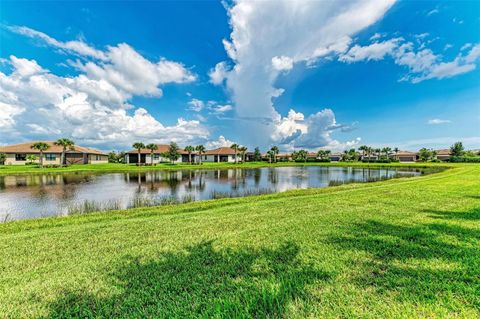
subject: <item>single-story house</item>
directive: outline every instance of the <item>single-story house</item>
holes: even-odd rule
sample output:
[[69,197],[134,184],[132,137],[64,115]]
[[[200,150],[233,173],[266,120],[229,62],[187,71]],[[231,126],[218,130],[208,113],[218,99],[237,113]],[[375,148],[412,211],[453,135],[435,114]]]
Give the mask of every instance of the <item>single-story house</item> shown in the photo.
[[245,161],[248,162],[253,162],[255,159],[255,153],[253,152],[246,152],[245,155]]
[[362,161],[375,161],[379,159],[379,155],[373,153],[369,155],[362,155],[361,158]]
[[[95,164],[108,163],[108,155],[95,149],[75,145],[73,150],[66,149],[64,164]],[[29,155],[34,155],[38,158],[34,162],[38,163],[39,161],[40,151],[30,148],[35,142],[24,143],[4,146],[0,146],[0,153],[6,154],[5,165],[24,165],[30,161],[26,160]],[[44,143],[48,144],[49,148],[43,152],[43,165],[61,165],[61,155],[64,147],[55,145],[53,141],[45,141]]]
[[292,159],[291,154],[285,153],[278,153],[280,154],[276,154],[276,157],[277,161],[291,161]]
[[[211,150],[207,150],[203,155],[202,153],[202,159],[201,157],[202,162],[235,162],[235,152],[232,148],[228,147],[222,147],[215,149]],[[241,162],[242,160],[241,155],[237,153],[237,162]]]
[[408,151],[400,151],[396,153],[391,155],[391,159],[392,158],[401,162],[415,162],[417,159],[417,153]]
[[[152,155],[153,157],[153,163],[156,164],[162,162],[170,162],[170,160],[162,155],[170,149],[170,145],[166,144],[157,144],[157,150],[152,153],[150,149],[145,148],[140,150],[140,163],[144,163],[148,164],[152,163]],[[127,152],[125,156],[125,163],[138,163],[138,150],[134,149]],[[174,163],[182,163],[180,162],[189,163],[189,156],[188,152],[183,149],[179,149],[180,157]],[[191,157],[192,161],[194,163],[196,154],[192,152]]]
[[444,161],[448,161],[450,159],[451,155],[451,154],[449,149],[443,149],[439,150],[436,150],[436,152],[437,156],[436,156],[438,160]]
[[330,161],[335,162],[341,161],[342,157],[342,154],[338,153],[334,153],[329,155]]

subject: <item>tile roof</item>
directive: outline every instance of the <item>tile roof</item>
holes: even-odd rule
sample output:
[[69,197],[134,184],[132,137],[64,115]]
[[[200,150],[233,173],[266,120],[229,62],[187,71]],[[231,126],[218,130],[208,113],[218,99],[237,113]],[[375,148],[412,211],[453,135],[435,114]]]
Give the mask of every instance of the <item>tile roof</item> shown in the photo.
[[[232,148],[228,147],[222,147],[215,149],[211,150],[207,150],[204,155],[235,155],[235,151]],[[238,153],[240,153],[239,151]]]
[[[154,151],[154,154],[159,154],[164,153],[168,151],[170,147],[170,145],[166,144],[156,144],[157,146],[157,150]],[[140,152],[142,154],[151,154],[151,150],[146,148],[142,148]],[[138,154],[138,150],[136,149],[134,149],[127,152],[129,154]],[[189,154],[185,150],[180,148],[179,151],[180,154]]]
[[441,150],[436,150],[438,156],[439,155],[450,155],[450,149],[439,149]]
[[397,153],[393,153],[392,155],[401,156],[413,156],[418,154],[416,152],[406,151],[398,151]]
[[[43,153],[62,153],[64,147],[55,145],[53,141],[33,141],[31,142],[2,146],[0,146],[0,153],[31,153],[36,154],[40,153],[39,151],[31,148],[32,145],[37,142],[43,142],[49,145],[49,149]],[[84,153],[98,155],[107,155],[107,154],[98,150],[77,145],[75,145],[73,150],[69,150],[67,149],[66,153]]]

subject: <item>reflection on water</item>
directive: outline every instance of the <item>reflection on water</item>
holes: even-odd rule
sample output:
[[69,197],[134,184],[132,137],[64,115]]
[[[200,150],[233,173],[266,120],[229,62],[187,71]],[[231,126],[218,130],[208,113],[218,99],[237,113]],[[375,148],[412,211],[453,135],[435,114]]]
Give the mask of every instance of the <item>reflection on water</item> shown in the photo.
[[193,170],[137,172],[130,173],[86,174],[85,173],[11,176],[0,176],[0,221],[6,218],[10,220],[32,218],[53,215],[66,215],[72,207],[85,203],[114,203],[114,208],[127,208],[139,198],[147,199],[152,198],[167,197],[176,199],[189,198],[193,200],[202,200],[221,197],[234,197],[257,193],[278,192],[299,188],[326,187],[351,182],[364,182],[387,179],[402,176],[412,176],[422,174],[422,170],[394,169],[374,169],[364,168],[307,166],[305,167],[274,167],[251,169]]

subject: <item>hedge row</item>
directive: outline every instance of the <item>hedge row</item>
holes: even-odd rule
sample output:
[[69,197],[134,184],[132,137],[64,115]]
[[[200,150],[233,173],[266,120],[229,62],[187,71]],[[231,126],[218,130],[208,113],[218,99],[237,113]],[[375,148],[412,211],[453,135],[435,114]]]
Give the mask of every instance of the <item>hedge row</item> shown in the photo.
[[449,162],[456,163],[480,163],[480,157],[467,157],[464,156],[460,157],[451,157],[449,160]]

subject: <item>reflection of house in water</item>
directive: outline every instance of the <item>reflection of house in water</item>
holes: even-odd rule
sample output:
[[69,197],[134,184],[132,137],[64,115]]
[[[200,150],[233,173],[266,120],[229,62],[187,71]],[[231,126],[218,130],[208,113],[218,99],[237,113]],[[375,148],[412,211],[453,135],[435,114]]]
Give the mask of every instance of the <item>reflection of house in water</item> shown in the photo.
[[33,198],[41,198],[50,197],[58,199],[69,199],[74,197],[77,185],[88,182],[92,180],[92,176],[79,174],[47,174],[43,175],[36,175],[0,176],[0,189],[5,192],[20,193],[30,194]]

